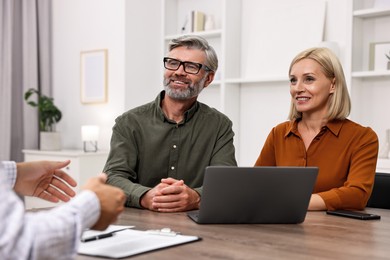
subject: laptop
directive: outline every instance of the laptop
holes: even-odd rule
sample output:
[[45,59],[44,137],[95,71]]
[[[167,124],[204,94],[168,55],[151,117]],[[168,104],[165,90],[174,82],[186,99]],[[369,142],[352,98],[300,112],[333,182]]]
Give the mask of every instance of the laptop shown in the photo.
[[188,216],[197,223],[202,224],[289,224],[300,223],[304,221],[313,189],[318,173],[318,167],[245,167],[223,166],[208,166],[205,171],[201,201],[199,210],[186,212]]

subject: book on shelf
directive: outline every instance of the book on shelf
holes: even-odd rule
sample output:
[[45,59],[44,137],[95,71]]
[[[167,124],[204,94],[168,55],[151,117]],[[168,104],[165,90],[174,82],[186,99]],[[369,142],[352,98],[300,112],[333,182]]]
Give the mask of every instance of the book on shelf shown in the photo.
[[195,32],[204,31],[205,15],[203,12],[199,11],[194,11],[192,12],[193,22],[193,26],[192,31]]
[[185,21],[181,29],[181,34],[196,32],[204,31],[205,23],[205,17],[206,17],[205,13],[195,10],[193,10],[189,12],[189,13],[186,17]]
[[182,27],[181,28],[181,34],[185,34],[193,32],[192,31],[192,26],[193,28],[192,21],[192,11],[190,12],[186,15],[184,23]]

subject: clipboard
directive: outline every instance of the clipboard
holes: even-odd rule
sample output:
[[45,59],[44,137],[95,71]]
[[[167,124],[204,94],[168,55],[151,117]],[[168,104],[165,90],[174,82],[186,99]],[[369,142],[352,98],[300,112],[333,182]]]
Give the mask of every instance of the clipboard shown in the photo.
[[[78,254],[92,256],[104,257],[118,259],[131,256],[156,250],[192,242],[198,241],[202,238],[195,236],[182,235],[173,231],[168,228],[164,228],[160,230],[149,230],[143,231],[119,226],[115,226],[115,228],[109,227],[109,232],[113,232],[113,235],[105,238],[87,242],[80,242],[78,250]],[[92,234],[97,235],[105,234],[106,230],[102,232],[90,231],[94,233],[84,232],[82,237],[84,238]]]

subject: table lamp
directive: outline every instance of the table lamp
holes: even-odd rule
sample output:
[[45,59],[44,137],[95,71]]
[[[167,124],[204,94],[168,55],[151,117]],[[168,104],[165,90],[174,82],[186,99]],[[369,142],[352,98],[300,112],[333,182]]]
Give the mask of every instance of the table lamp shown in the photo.
[[84,152],[97,152],[98,148],[98,141],[99,131],[99,127],[95,125],[83,125],[81,128],[81,133],[82,137],[83,145]]

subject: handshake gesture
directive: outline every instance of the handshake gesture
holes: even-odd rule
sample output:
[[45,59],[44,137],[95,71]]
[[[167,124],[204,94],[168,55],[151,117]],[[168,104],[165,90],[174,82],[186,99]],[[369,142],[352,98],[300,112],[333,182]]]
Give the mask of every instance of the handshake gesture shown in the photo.
[[[34,196],[52,202],[57,202],[62,201],[66,202],[76,195],[72,188],[77,185],[76,181],[61,169],[67,166],[71,162],[68,160],[63,162],[45,161],[38,161],[17,163],[17,178],[15,183],[14,190],[20,194],[28,196]],[[82,187],[82,190],[89,190],[95,193],[100,203],[100,215],[97,221],[91,229],[103,230],[107,228],[110,224],[116,221],[118,216],[124,209],[125,195],[121,189],[105,184],[107,178],[105,174],[100,174],[99,176],[89,179],[87,183]]]

